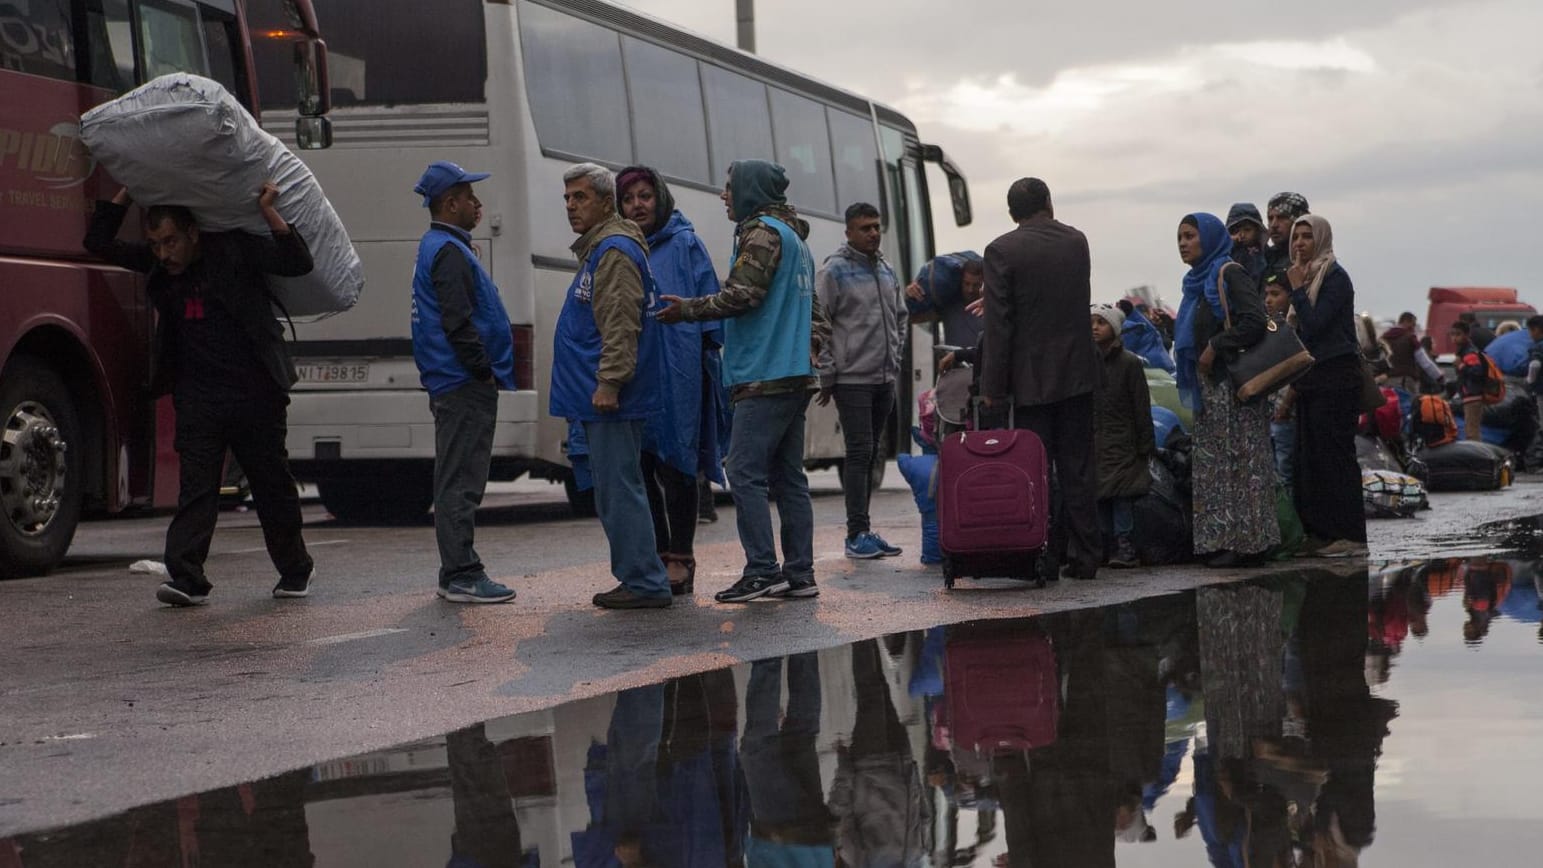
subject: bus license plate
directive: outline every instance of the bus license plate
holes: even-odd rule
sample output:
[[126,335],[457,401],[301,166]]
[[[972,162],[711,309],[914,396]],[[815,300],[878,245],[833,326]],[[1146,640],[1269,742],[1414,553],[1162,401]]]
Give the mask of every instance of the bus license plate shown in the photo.
[[370,365],[366,363],[342,364],[313,364],[299,364],[296,367],[300,382],[316,384],[343,383],[365,383],[369,382]]

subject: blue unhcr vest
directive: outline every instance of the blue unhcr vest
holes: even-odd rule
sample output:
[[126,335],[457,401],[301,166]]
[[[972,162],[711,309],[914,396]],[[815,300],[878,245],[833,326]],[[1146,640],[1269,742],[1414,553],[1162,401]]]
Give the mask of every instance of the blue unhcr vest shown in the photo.
[[515,389],[513,341],[510,322],[494,282],[471,249],[455,234],[433,226],[421,239],[414,271],[411,323],[414,356],[424,388],[433,396],[445,394],[472,381],[471,375],[460,362],[443,327],[439,302],[433,285],[432,268],[436,256],[447,243],[459,247],[474,269],[477,281],[472,319],[491,364],[496,381],[504,389]]
[[777,231],[781,238],[781,258],[771,286],[761,305],[744,315],[724,320],[723,379],[726,387],[798,376],[812,376],[814,372],[810,359],[811,325],[815,271],[813,259],[806,245],[793,229],[778,219],[763,215],[759,219]]
[[[657,288],[643,248],[627,236],[611,236],[604,239],[582,265],[571,284],[555,329],[549,412],[552,416],[573,421],[591,421],[646,418],[660,407],[664,370],[660,326],[652,314],[659,303]],[[644,297],[640,311],[642,328],[638,340],[636,371],[633,378],[619,392],[619,412],[602,414],[593,409],[592,396],[598,385],[597,370],[600,362],[602,341],[592,307],[594,271],[602,257],[610,250],[620,251],[630,259],[643,277]]]

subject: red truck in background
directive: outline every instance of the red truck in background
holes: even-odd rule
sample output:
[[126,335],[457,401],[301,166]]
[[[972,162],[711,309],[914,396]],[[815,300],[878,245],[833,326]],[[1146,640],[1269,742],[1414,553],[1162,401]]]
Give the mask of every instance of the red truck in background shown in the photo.
[[1537,314],[1537,310],[1531,305],[1518,301],[1518,289],[1493,287],[1432,287],[1429,291],[1429,308],[1425,323],[1426,334],[1432,339],[1433,354],[1438,356],[1455,352],[1448,331],[1461,314],[1472,312],[1479,323],[1493,330],[1503,322],[1512,321],[1524,326],[1527,318]]

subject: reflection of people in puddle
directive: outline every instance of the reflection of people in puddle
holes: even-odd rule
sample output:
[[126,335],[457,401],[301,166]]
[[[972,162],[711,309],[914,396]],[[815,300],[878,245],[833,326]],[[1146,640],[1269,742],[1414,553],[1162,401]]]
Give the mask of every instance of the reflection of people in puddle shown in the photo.
[[604,826],[612,837],[615,857],[623,868],[638,868],[660,864],[649,848],[645,848],[645,832],[658,821],[658,756],[664,713],[664,684],[624,690],[618,694],[607,737]]
[[830,797],[831,809],[838,822],[838,855],[843,865],[901,868],[923,864],[930,850],[930,801],[926,800],[907,732],[901,724],[892,701],[882,665],[879,643],[875,640],[852,645],[852,668],[856,694],[856,716],[850,744],[838,747],[838,765]]
[[816,747],[821,711],[821,686],[817,654],[810,652],[786,657],[788,700],[785,716],[781,705],[783,658],[753,662],[745,699],[746,719],[740,755],[751,804],[750,838],[745,849],[748,865],[787,865],[832,866],[834,859],[834,819],[826,806]]
[[1471,644],[1479,644],[1488,633],[1491,623],[1497,614],[1501,603],[1509,594],[1512,573],[1510,566],[1503,561],[1488,559],[1474,559],[1467,564],[1463,573],[1463,605],[1468,617],[1462,628],[1465,641]]
[[1107,699],[1103,614],[1095,610],[1060,613],[1038,619],[1052,638],[1065,699],[1053,744],[1027,751],[994,756],[993,772],[1004,816],[1004,829],[1009,851],[1002,864],[1017,868],[1111,868],[1115,865],[1114,823],[1119,799],[1110,769],[1110,735]]
[[455,828],[451,838],[452,855],[446,868],[517,868],[521,863],[521,836],[502,762],[497,750],[487,737],[484,726],[480,724],[447,734],[446,744],[455,821]]
[[1304,818],[1303,831],[1318,866],[1349,866],[1357,863],[1360,852],[1372,844],[1375,836],[1375,774],[1377,760],[1391,720],[1397,716],[1397,704],[1372,695],[1363,674],[1368,608],[1367,596],[1361,583],[1327,577],[1310,584],[1301,619],[1306,699],[1306,725],[1312,760],[1328,774],[1309,817]]
[[748,806],[738,765],[736,747],[738,706],[733,677],[728,669],[671,680],[665,687],[663,724],[658,767],[662,820],[656,827],[651,848],[660,863],[675,868],[719,867],[742,862],[743,828],[748,819]]

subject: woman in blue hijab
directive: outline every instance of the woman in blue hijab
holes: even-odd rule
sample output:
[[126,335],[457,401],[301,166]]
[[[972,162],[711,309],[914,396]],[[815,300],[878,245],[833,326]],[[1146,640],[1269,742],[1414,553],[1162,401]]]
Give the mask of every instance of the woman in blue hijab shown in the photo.
[[1221,220],[1210,213],[1186,215],[1178,227],[1178,245],[1181,258],[1190,268],[1183,280],[1183,299],[1175,326],[1174,353],[1181,400],[1194,411],[1193,460],[1194,552],[1208,557],[1207,565],[1220,568],[1251,566],[1263,562],[1268,551],[1281,542],[1276,510],[1274,458],[1269,429],[1271,411],[1268,401],[1238,402],[1226,370],[1228,361],[1264,338],[1267,319],[1262,296],[1245,269],[1231,261],[1232,241]]

